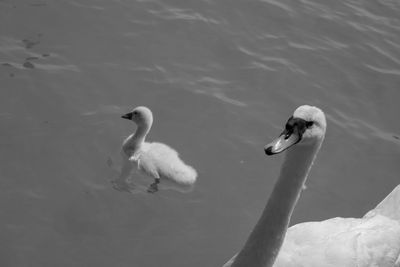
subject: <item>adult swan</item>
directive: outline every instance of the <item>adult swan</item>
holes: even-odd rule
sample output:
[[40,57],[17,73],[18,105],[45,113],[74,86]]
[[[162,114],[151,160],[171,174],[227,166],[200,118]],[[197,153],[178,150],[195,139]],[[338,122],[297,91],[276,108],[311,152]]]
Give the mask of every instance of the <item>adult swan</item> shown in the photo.
[[320,222],[310,222],[298,224],[288,229],[289,221],[295,205],[299,197],[313,162],[324,138],[326,127],[326,120],[323,112],[318,108],[305,105],[296,109],[293,115],[288,121],[282,134],[274,141],[265,147],[266,154],[270,155],[279,153],[291,147],[287,152],[280,174],[269,200],[259,220],[241,251],[223,266],[226,267],[337,267],[365,267],[369,266],[390,267],[400,267],[400,186],[396,187],[376,208],[370,211],[362,218],[334,218]]

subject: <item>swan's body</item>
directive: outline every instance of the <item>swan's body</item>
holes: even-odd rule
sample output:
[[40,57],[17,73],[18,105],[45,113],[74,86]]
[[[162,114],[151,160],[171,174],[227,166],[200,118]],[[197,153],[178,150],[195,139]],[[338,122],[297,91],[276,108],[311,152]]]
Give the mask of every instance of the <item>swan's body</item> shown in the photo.
[[194,168],[185,164],[179,157],[178,152],[165,144],[154,142],[150,143],[144,141],[152,125],[153,119],[151,111],[145,107],[137,107],[131,112],[121,117],[134,121],[137,125],[137,130],[131,135],[126,138],[123,143],[121,152],[123,163],[120,175],[114,182],[115,188],[121,190],[132,191],[137,189],[135,185],[129,182],[131,172],[133,168],[140,174],[155,179],[147,190],[152,193],[160,189],[173,189],[185,192],[190,191],[193,187],[197,177],[197,173]]
[[293,146],[287,153],[280,174],[267,205],[257,224],[242,250],[223,266],[226,267],[326,267],[365,267],[369,266],[384,267],[400,267],[400,186],[396,187],[377,207],[369,212],[362,218],[335,218],[320,222],[310,222],[298,224],[287,229],[294,207],[299,197],[310,168],[323,140],[326,127],[325,117],[322,111],[317,108],[308,106],[300,106],[286,124],[286,129],[279,138],[265,148],[267,154],[279,153]]

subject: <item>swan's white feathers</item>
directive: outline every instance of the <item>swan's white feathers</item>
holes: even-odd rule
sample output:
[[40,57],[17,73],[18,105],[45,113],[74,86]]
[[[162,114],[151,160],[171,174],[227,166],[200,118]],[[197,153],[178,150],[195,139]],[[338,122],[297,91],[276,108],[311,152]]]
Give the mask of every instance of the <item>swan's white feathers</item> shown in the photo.
[[191,167],[185,164],[179,157],[178,152],[166,145],[158,142],[154,142],[152,143],[143,143],[141,149],[135,155],[131,157],[132,160],[137,162],[138,169],[155,178],[162,178],[183,184],[193,184],[195,181],[198,173]]
[[303,105],[294,110],[293,117],[303,119],[307,121],[312,121],[316,123],[320,123],[325,129],[326,127],[326,119],[323,111],[315,106]]
[[393,191],[372,210],[367,213],[363,218],[342,218],[338,217],[319,222],[307,222],[298,224],[293,226],[288,229],[285,240],[275,263],[273,267],[332,267],[336,266],[347,267],[365,267],[369,266],[390,267],[400,266],[400,184]]
[[378,213],[382,215],[392,219],[400,223],[400,185],[398,185],[398,186],[394,188],[392,192],[383,200],[377,205],[375,209],[372,210],[365,215],[365,217],[370,217],[374,216]]
[[361,267],[374,266],[388,267],[394,266],[394,263],[399,255],[400,233],[400,225],[386,217],[379,215],[371,219],[341,218],[334,218],[320,222],[309,222],[298,224],[289,228],[283,245],[276,261],[273,267],[299,267],[303,266],[314,267],[329,267],[333,266],[350,267],[357,266]]
[[326,120],[324,112],[320,109],[316,107],[307,105],[302,105],[295,110],[293,114],[294,119],[295,118],[300,118],[306,121],[309,121],[314,123],[315,124],[302,135],[303,141],[301,142],[306,142],[307,139],[317,139],[324,138],[324,137],[326,130]]
[[[367,213],[361,218],[334,218],[319,222],[307,222],[294,225],[287,230],[285,238],[273,267],[396,267],[400,267],[400,184],[372,210]],[[299,144],[310,146],[320,145],[324,137],[326,126],[325,114],[318,108],[305,105],[297,108],[293,114],[293,118],[299,118],[314,123],[311,127],[306,129]],[[234,264],[237,254],[223,266],[228,267]],[[289,165],[283,164],[283,168],[293,169],[295,164]],[[250,235],[255,238],[269,238],[261,235]],[[293,149],[287,151],[296,157]],[[301,156],[308,156],[303,154],[297,154]],[[269,216],[261,216],[266,219]],[[261,251],[254,251],[255,254]]]
[[[344,218],[338,217],[319,222],[307,222],[294,225],[288,229],[284,242],[274,265],[274,267],[354,267],[368,267],[372,266],[381,267],[400,267],[400,185],[398,185],[387,197],[372,210],[367,213],[363,218]],[[234,261],[236,255],[226,263],[223,267],[229,267]]]
[[[319,222],[307,222],[298,224],[293,226],[288,229],[284,242],[273,267],[368,267],[372,266],[381,267],[400,267],[400,224],[389,218],[378,214],[370,218],[341,218],[339,217]],[[227,262],[223,267],[229,267],[234,261],[236,254],[232,259]]]

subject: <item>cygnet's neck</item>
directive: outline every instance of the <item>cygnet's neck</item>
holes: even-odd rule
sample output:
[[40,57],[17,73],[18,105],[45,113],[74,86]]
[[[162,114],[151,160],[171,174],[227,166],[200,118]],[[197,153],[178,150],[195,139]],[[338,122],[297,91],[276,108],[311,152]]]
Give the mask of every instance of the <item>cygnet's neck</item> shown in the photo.
[[132,154],[136,153],[144,142],[147,135],[150,130],[151,126],[151,123],[148,123],[144,122],[139,124],[138,123],[136,131],[132,134],[132,135],[128,137],[123,147],[124,147],[124,151],[128,154]]
[[323,140],[317,140],[317,142],[310,144],[298,144],[289,149],[286,153],[285,159],[281,168],[281,172],[272,192],[268,202],[260,218],[243,248],[236,257],[232,267],[272,267],[282,245],[290,220],[294,208],[298,200],[312,164]]

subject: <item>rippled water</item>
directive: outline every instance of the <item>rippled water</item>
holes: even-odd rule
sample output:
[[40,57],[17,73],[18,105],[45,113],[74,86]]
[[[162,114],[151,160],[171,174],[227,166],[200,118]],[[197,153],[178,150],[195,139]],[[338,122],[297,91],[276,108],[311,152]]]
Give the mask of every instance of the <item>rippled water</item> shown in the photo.
[[[292,223],[342,216],[361,216],[375,205],[399,183],[400,141],[399,106],[400,86],[400,3],[395,0],[342,1],[314,0],[289,1],[143,0],[88,0],[84,1],[0,0],[0,119],[1,123],[0,212],[2,222],[0,236],[0,266],[183,266],[220,266],[240,248],[264,206],[278,172],[282,157],[268,158],[263,154],[263,146],[281,132],[284,123],[298,105],[306,103],[321,107],[327,113],[328,129],[326,139],[292,219]],[[199,171],[199,182],[194,192],[188,194],[166,191],[153,195],[130,195],[113,190],[109,182],[119,164],[118,152],[122,141],[135,127],[119,117],[136,105],[147,105],[154,111],[155,123],[149,138],[167,143],[176,148],[184,159]]]

